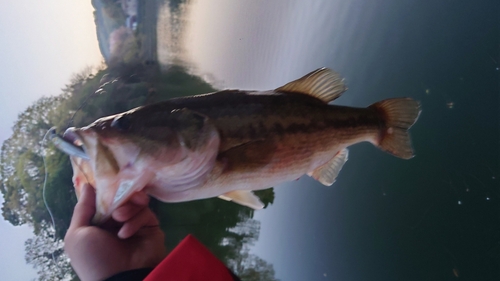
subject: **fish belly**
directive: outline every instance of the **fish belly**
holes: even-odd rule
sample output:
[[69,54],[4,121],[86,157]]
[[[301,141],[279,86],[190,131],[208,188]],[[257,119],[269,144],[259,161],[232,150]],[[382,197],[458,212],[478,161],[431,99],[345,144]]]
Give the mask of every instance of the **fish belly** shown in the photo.
[[178,192],[159,188],[161,195],[157,193],[154,196],[165,202],[178,202],[215,197],[234,190],[257,190],[269,188],[298,178],[331,160],[340,150],[354,143],[370,139],[366,135],[347,138],[348,132],[343,133],[333,130],[314,134],[289,134],[262,141],[253,142],[220,154],[212,173],[204,183],[196,187]]

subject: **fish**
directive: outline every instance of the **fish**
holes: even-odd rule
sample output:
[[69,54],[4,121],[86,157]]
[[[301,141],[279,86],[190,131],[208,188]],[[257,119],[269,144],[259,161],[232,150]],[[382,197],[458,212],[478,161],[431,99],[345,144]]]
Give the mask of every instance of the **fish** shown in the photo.
[[216,197],[256,209],[261,209],[265,206],[252,191],[267,188],[308,175],[326,186],[332,185],[348,158],[348,147],[359,142],[369,142],[384,151],[402,159],[411,159],[414,154],[408,130],[415,124],[421,112],[419,102],[407,97],[382,100],[364,108],[351,107],[332,104],[334,100],[340,97],[347,89],[343,78],[336,72],[327,68],[321,68],[273,90],[262,91],[226,90],[205,94],[171,99],[166,101],[138,107],[125,112],[101,118],[87,126],[67,129],[63,136],[66,141],[81,145],[89,160],[71,155],[74,174],[73,181],[75,186],[90,183],[95,187],[97,212],[92,221],[98,225],[108,219],[113,211],[127,201],[135,192],[142,191],[163,202],[181,202]]

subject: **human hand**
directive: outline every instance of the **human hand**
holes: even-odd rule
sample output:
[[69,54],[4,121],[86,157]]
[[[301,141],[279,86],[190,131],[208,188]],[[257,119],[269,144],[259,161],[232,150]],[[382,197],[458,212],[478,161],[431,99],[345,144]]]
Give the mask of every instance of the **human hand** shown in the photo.
[[149,197],[144,193],[135,193],[129,202],[114,211],[110,220],[102,226],[94,226],[90,224],[92,218],[96,211],[94,189],[89,185],[85,185],[82,190],[80,198],[75,207],[70,226],[65,237],[65,250],[75,271],[82,281],[102,280],[124,271],[155,266],[162,261],[166,254],[166,250],[164,246],[164,235],[159,226],[159,222],[153,213],[148,207]]

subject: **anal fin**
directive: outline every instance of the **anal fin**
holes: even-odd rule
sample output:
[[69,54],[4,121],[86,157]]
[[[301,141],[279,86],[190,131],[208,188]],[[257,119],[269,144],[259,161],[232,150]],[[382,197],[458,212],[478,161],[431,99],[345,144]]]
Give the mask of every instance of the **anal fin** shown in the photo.
[[226,193],[219,196],[219,198],[228,201],[232,201],[241,205],[249,207],[253,209],[263,209],[264,205],[260,200],[252,191],[248,190],[237,190],[235,191],[231,191]]
[[342,149],[329,161],[311,172],[307,174],[312,177],[324,185],[331,186],[335,181],[339,173],[343,166],[348,160],[348,149]]

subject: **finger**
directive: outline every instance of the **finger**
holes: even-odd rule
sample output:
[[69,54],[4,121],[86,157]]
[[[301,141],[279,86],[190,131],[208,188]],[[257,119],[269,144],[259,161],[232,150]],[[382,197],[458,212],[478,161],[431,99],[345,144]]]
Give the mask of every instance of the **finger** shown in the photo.
[[119,231],[123,224],[124,223],[115,220],[114,218],[110,217],[110,218],[100,225],[98,226],[101,228],[115,234]]
[[80,198],[75,207],[74,210],[70,226],[70,228],[76,228],[84,226],[89,226],[91,220],[95,213],[96,209],[95,196],[95,192],[93,187],[87,184],[85,184],[82,189]]
[[130,202],[140,206],[147,206],[149,203],[149,196],[144,192],[135,192],[130,199]]
[[124,222],[130,219],[138,213],[144,208],[147,208],[149,201],[149,196],[143,192],[138,192],[133,194],[129,201],[125,204],[116,209],[112,214],[113,219],[119,222]]
[[156,226],[160,225],[156,217],[152,211],[148,208],[144,208],[135,216],[128,221],[124,223],[124,224],[118,233],[118,237],[124,239],[128,238],[132,236],[139,230],[144,227]]
[[129,220],[136,215],[143,209],[148,207],[143,206],[139,206],[129,202],[115,210],[112,214],[112,218],[117,221],[120,222],[125,222]]

